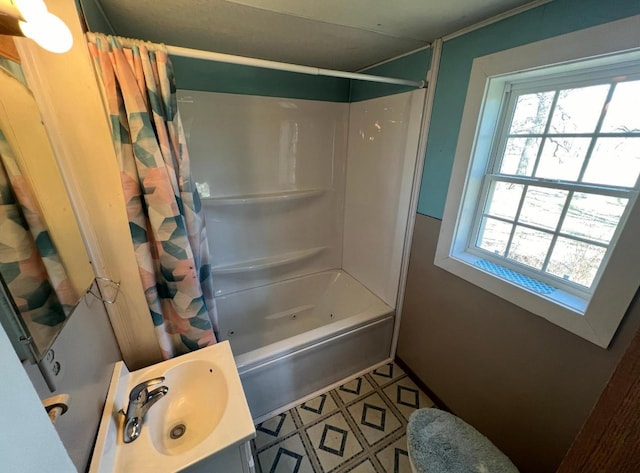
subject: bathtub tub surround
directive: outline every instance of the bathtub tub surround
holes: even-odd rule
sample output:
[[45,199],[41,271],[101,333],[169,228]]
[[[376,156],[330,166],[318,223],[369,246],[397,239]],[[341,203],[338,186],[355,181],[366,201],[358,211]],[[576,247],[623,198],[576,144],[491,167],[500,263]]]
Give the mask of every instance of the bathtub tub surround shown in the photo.
[[337,388],[323,393],[314,398],[258,424],[256,428],[256,437],[253,443],[255,462],[260,472],[303,472],[410,473],[405,430],[410,415],[415,409],[433,406],[433,402],[419,389],[395,363],[388,363],[361,376],[350,380]]
[[200,191],[204,215],[207,221],[215,297],[311,273],[342,267],[343,215],[347,150],[348,104],[327,102],[178,90],[177,97],[191,156],[193,174]]
[[390,350],[394,310],[345,272],[336,270],[318,273],[218,297],[216,301],[220,317],[221,331],[228,337],[234,352],[247,399],[254,419],[258,420],[272,412],[325,387],[340,381],[387,358]]
[[[229,343],[224,342],[130,373],[123,362],[118,362],[115,367],[100,426],[90,469],[92,473],[128,471],[185,472],[223,471],[248,473],[252,471],[252,462],[248,441],[256,435]],[[146,414],[144,425],[135,441],[127,442],[123,435],[125,417],[119,411],[130,402],[130,393],[136,394],[138,389],[143,389],[148,380],[162,384],[162,397]]]
[[390,358],[401,270],[424,97],[424,89],[352,104],[179,90],[178,101],[191,154],[192,169],[200,191],[208,229],[220,337],[231,342],[254,421],[263,419],[309,395]]

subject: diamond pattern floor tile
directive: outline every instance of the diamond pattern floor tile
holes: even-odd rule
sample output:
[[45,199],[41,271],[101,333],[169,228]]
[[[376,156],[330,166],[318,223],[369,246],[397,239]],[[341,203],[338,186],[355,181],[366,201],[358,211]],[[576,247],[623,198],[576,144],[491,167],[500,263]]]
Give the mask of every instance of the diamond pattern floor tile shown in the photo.
[[374,390],[374,388],[368,380],[363,376],[354,379],[340,386],[336,391],[344,404],[347,404],[352,401]]
[[411,473],[411,471],[407,449],[406,435],[404,435],[394,442],[378,451],[375,455],[384,468],[386,473]]
[[296,434],[270,447],[258,454],[258,462],[263,473],[315,473],[299,434]]
[[305,426],[324,416],[338,409],[338,407],[330,393],[328,392],[323,394],[296,407],[296,411]]
[[402,414],[407,422],[411,413],[418,408],[432,407],[434,404],[413,382],[410,378],[404,377],[383,389],[383,391],[389,399]]
[[370,459],[366,459],[365,461],[359,464],[353,468],[351,469],[345,470],[345,472],[352,473],[376,473],[377,471],[373,465]]
[[253,444],[258,473],[411,473],[406,447],[406,426],[409,415],[417,408],[434,406],[432,402],[395,363],[390,363],[345,383],[334,390],[326,392],[256,426],[256,438]]
[[402,423],[390,409],[379,394],[374,393],[348,407],[348,411],[365,438],[369,445],[373,445],[377,442],[395,432],[402,427]]
[[383,386],[390,383],[392,381],[401,377],[405,375],[404,371],[395,363],[388,363],[370,372],[370,375],[379,386]]
[[364,449],[352,431],[342,413],[337,413],[309,428],[306,431],[316,454],[325,472],[331,471],[344,464]]
[[256,426],[256,432],[255,445],[258,450],[269,444],[274,442],[281,438],[285,437],[296,429],[291,413],[287,411],[263,422]]

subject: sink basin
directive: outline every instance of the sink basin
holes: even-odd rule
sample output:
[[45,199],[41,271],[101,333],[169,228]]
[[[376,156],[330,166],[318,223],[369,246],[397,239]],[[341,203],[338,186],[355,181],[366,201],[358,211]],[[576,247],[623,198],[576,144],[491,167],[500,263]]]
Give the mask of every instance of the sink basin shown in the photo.
[[191,450],[205,440],[219,424],[228,405],[228,386],[221,370],[211,363],[204,360],[189,360],[164,372],[165,380],[164,385],[170,388],[168,394],[149,410],[147,425],[154,446],[159,452],[168,455],[182,454]]
[[[115,365],[89,472],[149,471],[160,472],[175,472],[197,463],[235,445],[240,445],[255,436],[255,430],[230,347],[229,342],[223,342],[131,373],[121,361]],[[139,383],[160,376],[166,377],[162,385],[169,387],[168,393],[149,409],[140,436],[132,442],[125,444],[123,440],[124,416],[118,412],[127,408],[129,392]]]

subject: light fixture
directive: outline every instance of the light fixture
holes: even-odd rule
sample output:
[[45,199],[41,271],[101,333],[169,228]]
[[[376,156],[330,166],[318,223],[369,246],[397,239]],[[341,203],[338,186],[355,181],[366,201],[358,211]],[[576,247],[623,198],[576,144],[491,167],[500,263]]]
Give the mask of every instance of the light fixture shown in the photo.
[[69,51],[73,44],[73,38],[71,32],[65,23],[58,17],[47,11],[43,14],[25,22],[21,21],[19,23],[21,29],[25,36],[33,40],[44,49],[54,53],[63,53]]
[[17,9],[20,14],[22,18],[28,22],[34,20],[39,17],[47,14],[48,10],[43,0],[11,0],[11,1]]
[[[23,35],[31,39],[44,49],[51,52],[58,53],[63,53],[68,51],[73,44],[73,40],[72,33],[64,22],[60,18],[49,12],[46,5],[43,0],[0,0],[5,5],[0,5],[3,14],[15,19]],[[9,33],[19,35],[19,32]]]

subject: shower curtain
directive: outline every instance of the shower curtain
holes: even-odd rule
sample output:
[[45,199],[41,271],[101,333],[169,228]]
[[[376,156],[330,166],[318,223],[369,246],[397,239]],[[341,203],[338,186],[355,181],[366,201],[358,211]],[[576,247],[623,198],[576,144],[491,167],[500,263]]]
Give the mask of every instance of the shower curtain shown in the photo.
[[29,182],[21,172],[17,159],[4,133],[0,129],[0,229],[0,273],[24,322],[38,347],[48,346],[52,336],[59,330],[58,324],[62,324],[79,298],[71,284],[54,243],[51,239],[43,217],[42,211]]
[[119,163],[130,229],[140,275],[158,340],[165,359],[216,343],[216,323],[213,286],[204,218],[199,197],[191,176],[186,140],[177,107],[175,80],[168,55],[161,45],[90,33],[88,37],[89,49],[102,83],[109,114],[116,153]]

